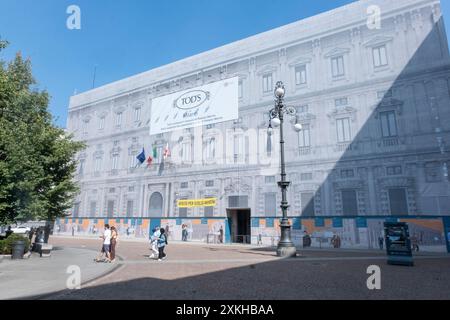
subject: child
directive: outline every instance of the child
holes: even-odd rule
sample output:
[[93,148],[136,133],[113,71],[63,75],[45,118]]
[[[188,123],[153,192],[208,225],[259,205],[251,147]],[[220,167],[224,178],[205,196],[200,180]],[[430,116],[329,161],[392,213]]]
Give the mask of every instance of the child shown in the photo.
[[152,253],[149,257],[151,259],[155,258],[159,253],[158,248],[158,240],[161,234],[159,229],[157,228],[152,229],[153,233],[150,239],[150,241]]

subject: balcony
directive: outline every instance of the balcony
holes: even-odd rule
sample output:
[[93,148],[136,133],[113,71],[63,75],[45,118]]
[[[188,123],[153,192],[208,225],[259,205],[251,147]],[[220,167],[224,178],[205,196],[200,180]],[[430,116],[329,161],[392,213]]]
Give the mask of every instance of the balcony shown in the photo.
[[300,147],[298,148],[299,154],[300,156],[304,156],[312,154],[311,153],[311,147],[307,146],[308,147]]
[[399,145],[399,139],[397,137],[393,137],[391,138],[383,138],[383,142],[382,143],[383,147],[394,147]]

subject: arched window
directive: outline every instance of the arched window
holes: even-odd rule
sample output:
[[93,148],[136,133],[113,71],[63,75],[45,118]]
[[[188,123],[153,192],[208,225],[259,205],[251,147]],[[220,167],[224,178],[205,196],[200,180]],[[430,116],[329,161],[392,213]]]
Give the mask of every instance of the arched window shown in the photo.
[[160,192],[155,192],[151,195],[149,203],[149,216],[152,217],[162,217],[163,215],[163,198]]

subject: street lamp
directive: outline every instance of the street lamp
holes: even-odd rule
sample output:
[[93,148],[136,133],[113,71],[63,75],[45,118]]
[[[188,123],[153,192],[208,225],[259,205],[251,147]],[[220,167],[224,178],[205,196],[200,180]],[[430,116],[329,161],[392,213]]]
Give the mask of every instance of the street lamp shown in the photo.
[[281,210],[282,208],[282,217],[280,226],[281,230],[281,235],[277,250],[277,256],[282,257],[292,257],[297,255],[296,248],[291,239],[291,227],[287,215],[287,211],[289,207],[287,199],[287,189],[291,183],[286,180],[285,159],[284,148],[283,125],[284,115],[295,116],[296,118],[296,122],[294,129],[298,132],[302,130],[302,125],[298,121],[296,109],[293,107],[283,105],[283,101],[285,94],[285,88],[282,82],[277,82],[274,94],[276,99],[274,108],[270,110],[269,115],[270,121],[268,131],[270,135],[273,131],[273,127],[280,127],[280,140],[281,162],[281,180],[278,184],[282,193]]

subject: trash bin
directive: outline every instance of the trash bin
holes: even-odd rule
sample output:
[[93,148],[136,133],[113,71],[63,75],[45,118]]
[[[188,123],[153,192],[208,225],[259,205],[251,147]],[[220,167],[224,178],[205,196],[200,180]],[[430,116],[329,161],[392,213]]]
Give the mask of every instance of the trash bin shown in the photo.
[[12,243],[12,259],[23,259],[23,256],[25,252],[25,241],[20,240]]

